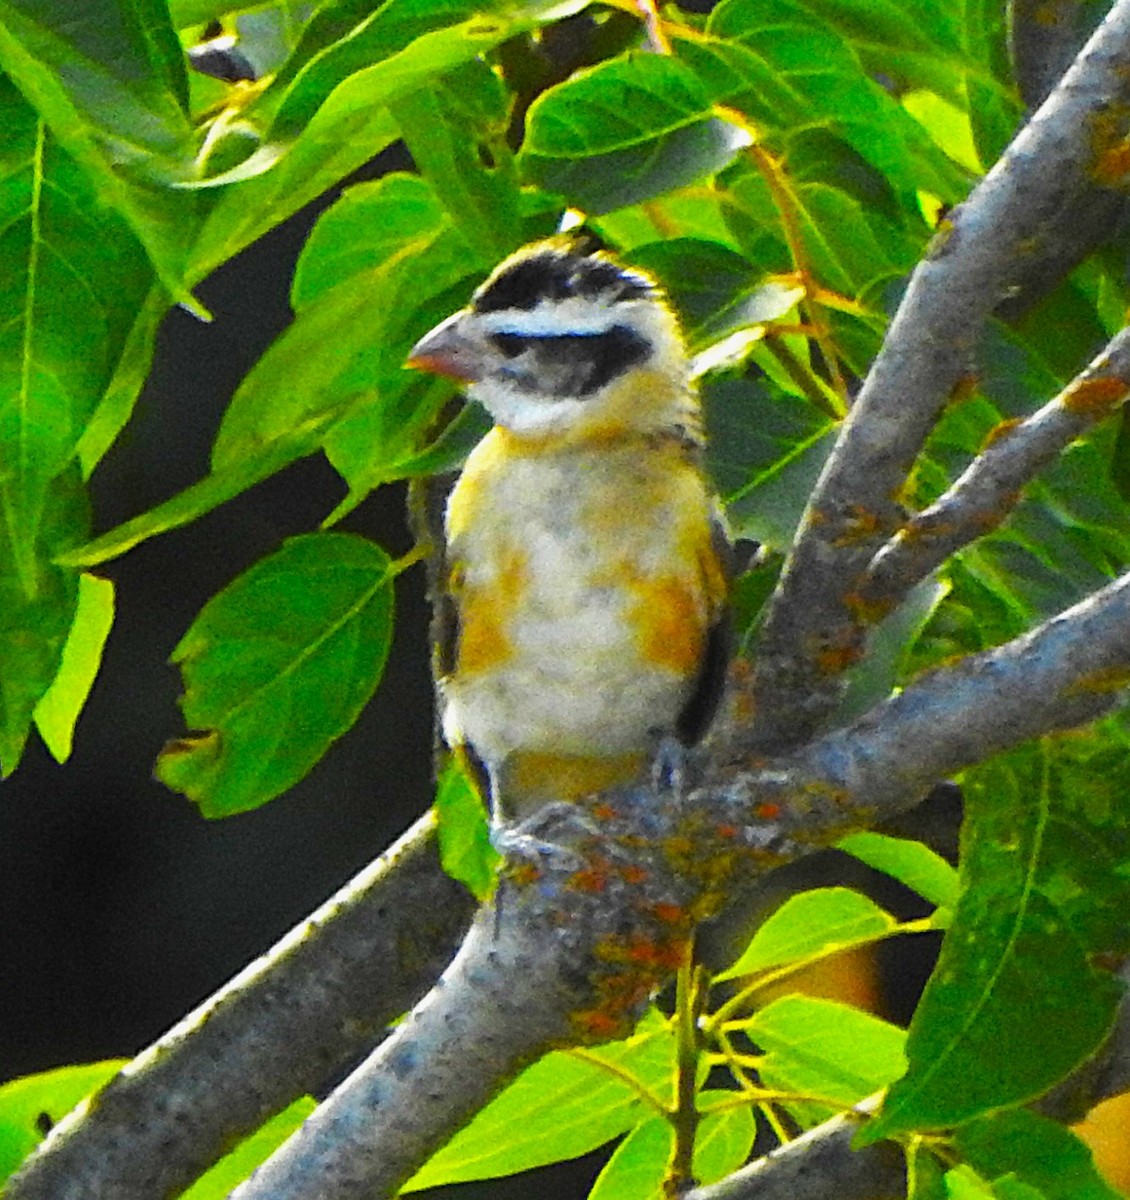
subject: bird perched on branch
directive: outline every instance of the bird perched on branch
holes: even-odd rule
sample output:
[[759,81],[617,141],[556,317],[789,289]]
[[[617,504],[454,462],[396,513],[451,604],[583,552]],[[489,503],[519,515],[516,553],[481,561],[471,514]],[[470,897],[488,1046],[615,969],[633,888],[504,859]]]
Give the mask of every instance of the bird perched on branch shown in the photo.
[[464,381],[467,395],[484,406],[496,424],[468,459],[447,503],[437,667],[444,737],[456,751],[486,768],[495,822],[526,817],[548,802],[567,801],[643,776],[658,752],[697,741],[713,713],[726,668],[727,543],[702,465],[703,443],[699,406],[680,329],[664,293],[651,276],[563,238],[532,244],[505,260],[475,292],[469,305],[438,325],[411,349],[408,365]]

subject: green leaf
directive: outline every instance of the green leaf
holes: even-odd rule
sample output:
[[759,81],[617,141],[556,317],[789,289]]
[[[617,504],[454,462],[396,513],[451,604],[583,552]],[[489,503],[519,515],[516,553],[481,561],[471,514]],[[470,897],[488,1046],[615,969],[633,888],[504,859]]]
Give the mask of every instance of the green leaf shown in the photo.
[[803,293],[801,289],[762,279],[753,270],[748,260],[725,245],[699,238],[681,237],[642,245],[622,257],[628,262],[652,272],[661,280],[682,320],[688,343],[693,352],[736,331],[781,319],[793,309]]
[[164,7],[151,0],[120,4],[97,0],[82,6],[80,16],[68,9],[41,5],[31,0],[0,0],[0,64],[47,124],[66,153],[82,168],[100,199],[128,222],[164,285],[177,300],[200,312],[184,283],[186,253],[195,225],[195,200],[189,195],[168,186],[153,186],[185,178],[192,167],[192,133],[184,108],[183,58]]
[[0,384],[0,487],[17,567],[27,588],[33,570],[34,549],[51,481],[65,469],[109,379],[152,275],[142,250],[123,221],[112,211],[103,210],[83,170],[65,153],[9,82],[0,78],[0,119],[6,134],[0,149]]
[[178,1200],[222,1200],[290,1136],[316,1108],[316,1101],[310,1097],[301,1097],[269,1120],[256,1132],[243,1140],[236,1148],[221,1159],[192,1186],[178,1196]]
[[10,513],[0,520],[0,665],[0,777],[10,774],[19,762],[31,725],[33,713],[59,671],[65,642],[74,619],[78,586],[76,574],[53,565],[52,558],[59,548],[73,543],[86,533],[88,515],[84,494],[78,489],[77,468],[50,481],[37,542],[32,548],[31,573],[17,568],[14,541],[9,532]]
[[963,1164],[946,1173],[944,1177],[945,1194],[948,1200],[1001,1200],[1000,1194],[972,1168]]
[[644,1020],[639,1033],[624,1041],[577,1053],[553,1052],[529,1068],[446,1145],[403,1189],[407,1192],[449,1183],[497,1177],[585,1154],[629,1129],[654,1111],[628,1079],[651,1091],[661,1104],[671,1103],[675,1048],[673,1036],[662,1019]]
[[[383,105],[496,47],[500,42],[543,23],[570,15],[586,7],[584,0],[528,0],[517,4],[460,2],[427,0],[393,0],[372,12],[364,8],[364,20],[336,21],[337,40],[316,53],[309,53],[335,21],[334,10],[348,14],[357,6],[329,5],[310,26],[293,60],[306,63],[291,82],[286,71],[281,73],[275,87],[286,89],[270,131],[271,140],[287,140],[307,124],[314,113],[336,89],[367,97],[369,105]],[[269,92],[264,98],[268,106],[274,98]]]
[[348,278],[374,271],[387,261],[434,237],[450,223],[432,186],[418,175],[392,172],[375,181],[357,184],[344,190],[340,198],[318,220],[307,239],[295,268],[291,299],[296,311],[304,308]]
[[435,801],[441,864],[448,875],[465,884],[478,900],[483,902],[493,889],[499,857],[491,844],[488,818],[482,799],[466,775],[454,760],[445,768],[438,781]]
[[1127,786],[1126,741],[1110,722],[1098,732],[1026,747],[968,772],[963,783],[967,813],[961,867],[964,888],[937,967],[915,1014],[906,1050],[912,1069],[891,1091],[882,1114],[862,1135],[869,1141],[897,1130],[942,1128],[959,1124],[991,1110],[1031,1100],[1058,1082],[1097,1049],[1109,1031],[1122,990],[1093,963],[1096,955],[1125,952],[1130,941],[1124,915],[1130,904],[1130,822],[1121,799]]
[[760,927],[748,946],[733,965],[714,978],[720,981],[834,953],[842,949],[880,939],[888,935],[897,925],[895,919],[866,896],[849,888],[833,887],[803,892],[789,898]]
[[128,421],[151,368],[156,346],[156,336],[169,306],[168,294],[158,285],[153,285],[145,297],[122,346],[115,371],[76,446],[84,477],[88,478]]
[[718,377],[704,380],[703,395],[709,439],[707,460],[710,471],[724,501],[735,534],[780,550],[788,547],[832,444],[835,425],[811,406],[779,392],[765,381]]
[[727,0],[714,9],[707,25],[707,37],[675,41],[675,52],[702,77],[714,100],[734,104],[769,134],[826,125],[886,177],[899,195],[911,196],[923,188],[951,203],[961,198],[969,184],[961,171],[943,155],[919,124],[869,75],[850,44],[794,0]]
[[387,555],[372,543],[350,534],[324,533],[293,537],[210,600],[172,654],[186,682],[181,706],[191,735],[167,746],[157,762],[158,778],[189,797],[211,818],[259,807],[301,779],[339,736],[349,729],[374,691],[384,667],[392,630],[392,569]]
[[[768,1087],[834,1101],[843,1107],[853,1105],[898,1078],[907,1069],[903,1050],[905,1032],[874,1016],[838,1002],[791,994],[774,1001],[746,1023],[748,1037],[765,1052],[758,1067],[761,1080]],[[820,1122],[836,1111],[828,1105],[803,1101],[789,1101],[784,1105],[806,1127]]]
[[[721,1180],[743,1165],[747,1160],[752,1149],[757,1130],[756,1122],[750,1105],[734,1105],[735,1092],[706,1089],[699,1094],[699,1107],[702,1114],[696,1134],[693,1162],[693,1174],[700,1185],[707,1185]],[[711,1104],[723,1106],[712,1110]]]
[[663,1200],[665,1193],[663,1183],[674,1142],[674,1132],[670,1121],[662,1117],[654,1117],[636,1126],[619,1145],[600,1173],[589,1195],[589,1200]]
[[7,1179],[45,1136],[45,1129],[55,1124],[85,1098],[99,1089],[125,1065],[125,1059],[66,1067],[20,1078],[0,1086],[0,1183]]
[[[382,427],[380,436],[367,424],[364,473],[375,477],[392,460],[414,450],[448,392],[404,369],[404,359],[413,341],[452,307],[449,289],[475,269],[477,260],[446,222],[372,268],[355,273],[308,302],[301,292],[297,319],[267,351],[240,385],[226,412],[213,449],[213,468],[220,471],[284,438],[311,422],[323,427],[326,418],[355,417],[364,409],[371,409]],[[300,275],[305,287],[324,273],[311,264]],[[338,466],[340,447],[333,447],[331,457]],[[316,246],[324,250],[330,242],[323,237]],[[353,486],[352,471],[344,471]]]
[[993,1180],[1006,1174],[1036,1190],[1048,1200],[1118,1200],[1122,1194],[1107,1184],[1098,1173],[1090,1150],[1074,1133],[1057,1123],[1034,1112],[1021,1109],[990,1115],[962,1127],[955,1134],[954,1143],[959,1154],[982,1175]]
[[187,271],[190,281],[201,279],[379,153],[398,137],[398,129],[390,113],[384,108],[372,108],[361,98],[335,97],[322,107],[281,159],[267,172],[222,189],[209,211],[192,246]]
[[75,725],[88,697],[101,663],[103,649],[113,623],[114,611],[114,586],[112,581],[84,573],[78,580],[77,605],[73,622],[62,651],[60,667],[53,681],[34,709],[34,721],[42,739],[57,762],[63,763],[70,757]]
[[572,204],[597,214],[630,205],[699,180],[722,168],[749,139],[743,130],[713,117],[709,94],[692,72],[673,58],[640,52],[631,52],[575,74],[568,80],[538,97],[527,113],[525,138],[519,158],[519,169],[525,179],[566,196]]
[[435,189],[436,195],[466,240],[489,265],[513,251],[521,221],[517,175],[507,141],[511,100],[502,82],[482,60],[467,63],[428,87],[420,88],[394,102],[392,111],[416,167]]
[[846,852],[868,865],[891,876],[940,908],[951,908],[956,905],[960,891],[958,873],[947,861],[923,843],[867,831],[849,835],[836,843],[837,848]]

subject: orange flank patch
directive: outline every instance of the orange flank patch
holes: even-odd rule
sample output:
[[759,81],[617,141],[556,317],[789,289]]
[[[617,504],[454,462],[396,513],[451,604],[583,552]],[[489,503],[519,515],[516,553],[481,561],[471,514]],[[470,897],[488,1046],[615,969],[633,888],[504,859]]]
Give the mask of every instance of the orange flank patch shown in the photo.
[[503,623],[504,615],[516,611],[527,583],[527,560],[524,552],[515,547],[503,552],[496,576],[490,585],[461,588],[459,594],[460,632],[457,662],[457,671],[470,674],[489,670],[506,661],[512,653],[512,646]]
[[1130,392],[1130,384],[1115,375],[1084,380],[1071,387],[1064,396],[1064,405],[1070,411],[1098,419],[1122,403]]
[[512,754],[506,763],[505,791],[528,800],[543,800],[577,802],[586,797],[614,787],[629,784],[641,777],[645,768],[645,756],[639,753],[607,757],[590,757],[525,751]]
[[638,582],[633,588],[638,600],[630,618],[637,632],[641,652],[647,661],[667,668],[684,677],[692,676],[698,668],[703,651],[704,631],[695,596],[685,581],[673,574]]

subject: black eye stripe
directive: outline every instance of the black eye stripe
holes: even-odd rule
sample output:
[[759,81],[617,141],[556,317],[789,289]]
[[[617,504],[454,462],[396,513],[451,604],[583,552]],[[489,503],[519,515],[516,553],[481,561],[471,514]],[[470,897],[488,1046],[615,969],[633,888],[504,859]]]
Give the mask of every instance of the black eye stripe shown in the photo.
[[490,335],[490,342],[508,358],[513,358],[518,356],[530,347],[530,343],[534,340],[527,336],[513,333],[502,332]]
[[515,379],[532,390],[546,391],[573,398],[587,396],[600,389],[625,370],[650,357],[651,347],[647,340],[626,326],[618,325],[599,333],[574,333],[558,335],[531,335],[503,332],[491,334],[491,342],[508,358],[516,358],[528,351],[532,352],[536,366]]

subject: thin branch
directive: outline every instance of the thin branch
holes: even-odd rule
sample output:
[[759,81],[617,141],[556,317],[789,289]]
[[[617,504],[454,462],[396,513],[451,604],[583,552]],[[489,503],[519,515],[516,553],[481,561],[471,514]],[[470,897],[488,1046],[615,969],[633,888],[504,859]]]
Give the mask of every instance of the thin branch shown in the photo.
[[689,1191],[682,1200],[831,1200],[904,1200],[906,1193],[906,1173],[903,1153],[897,1145],[883,1141],[855,1153],[850,1143],[858,1130],[861,1118],[854,1114],[837,1117],[792,1140],[717,1183]]
[[1130,394],[1130,326],[1115,336],[1105,349],[1061,394],[1027,419],[999,430],[991,443],[940,499],[912,518],[876,556],[860,589],[860,600],[869,606],[888,607],[901,600],[910,589],[957,551],[1004,521],[1020,498],[1023,487],[1056,458],[1077,437],[1120,406]]
[[784,758],[743,770],[721,766],[689,795],[641,788],[603,795],[597,808],[564,805],[526,824],[533,836],[553,834],[544,856],[512,867],[493,909],[483,910],[454,963],[429,996],[252,1179],[233,1194],[233,1200],[364,1200],[391,1196],[456,1129],[527,1062],[550,1047],[602,1040],[628,1032],[642,1003],[680,965],[693,927],[732,898],[736,883],[794,860],[854,829],[911,806],[936,778],[1038,735],[1088,721],[1109,708],[1130,676],[1130,582],[1129,575],[1023,637],[920,679],[858,721]]
[[1122,181],[1123,109],[1130,98],[1130,0],[1120,0],[1054,92],[965,202],[952,212],[914,274],[880,352],[849,415],[815,491],[766,618],[754,673],[755,745],[771,751],[802,743],[828,717],[836,703],[843,671],[859,656],[865,631],[861,614],[848,602],[875,553],[903,522],[898,495],[949,393],[967,371],[986,318],[1012,285],[1020,262],[1039,254],[1044,233],[1079,197]]
[[470,894],[441,871],[435,847],[434,820],[428,815],[309,917],[132,1062],[99,1093],[95,1104],[78,1109],[58,1124],[38,1152],[8,1184],[4,1200],[156,1200],[177,1195],[245,1135],[298,1096],[324,1085],[327,1078],[373,1046],[388,1024],[414,1003],[451,958],[474,910]]

